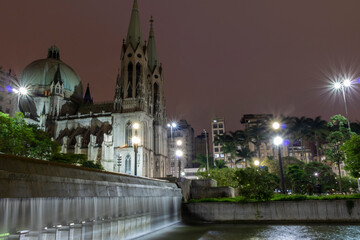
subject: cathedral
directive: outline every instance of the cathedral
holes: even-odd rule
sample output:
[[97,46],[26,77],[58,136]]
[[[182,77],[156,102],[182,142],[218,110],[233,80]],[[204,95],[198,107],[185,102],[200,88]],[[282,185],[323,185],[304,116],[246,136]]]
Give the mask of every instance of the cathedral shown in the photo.
[[121,66],[115,81],[114,101],[110,103],[94,104],[88,85],[83,97],[83,87],[79,77],[73,69],[61,60],[59,49],[55,46],[51,46],[48,50],[47,58],[34,61],[23,70],[20,79],[21,84],[29,89],[30,95],[20,99],[19,108],[24,114],[27,121],[36,124],[49,133],[61,146],[61,153],[87,154],[88,159],[101,164],[105,170],[148,177],[163,177],[170,173],[166,123],[166,111],[163,86],[162,68],[158,61],[156,49],[153,25],[153,19],[150,20],[150,32],[147,42],[143,40],[141,32],[137,0],[134,0],[127,36],[122,45],[121,52]]

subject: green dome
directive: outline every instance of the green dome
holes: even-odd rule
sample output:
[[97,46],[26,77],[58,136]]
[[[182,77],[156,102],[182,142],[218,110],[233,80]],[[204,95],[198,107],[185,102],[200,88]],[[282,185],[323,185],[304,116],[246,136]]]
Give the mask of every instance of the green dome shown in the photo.
[[44,59],[37,60],[27,65],[21,74],[20,81],[22,85],[29,87],[31,92],[39,94],[44,90],[48,90],[53,80],[58,67],[60,68],[61,78],[63,82],[65,94],[67,98],[74,97],[77,99],[82,99],[83,91],[82,84],[79,77],[73,69],[65,63],[59,59],[59,53],[58,49],[54,45],[49,49],[48,58]]

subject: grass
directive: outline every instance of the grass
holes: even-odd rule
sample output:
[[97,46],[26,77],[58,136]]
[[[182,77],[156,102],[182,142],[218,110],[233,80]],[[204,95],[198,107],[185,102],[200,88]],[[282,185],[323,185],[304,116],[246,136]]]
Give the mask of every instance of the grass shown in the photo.
[[[330,200],[351,199],[360,199],[360,194],[358,193],[359,194],[343,195],[318,195],[320,196],[314,195],[287,195],[277,194],[272,197],[269,201],[294,201],[315,200]],[[252,199],[247,199],[242,196],[238,196],[240,197],[230,198],[212,198],[192,199],[191,198],[190,203],[208,202],[239,202],[243,203],[250,202],[264,202],[264,201]]]

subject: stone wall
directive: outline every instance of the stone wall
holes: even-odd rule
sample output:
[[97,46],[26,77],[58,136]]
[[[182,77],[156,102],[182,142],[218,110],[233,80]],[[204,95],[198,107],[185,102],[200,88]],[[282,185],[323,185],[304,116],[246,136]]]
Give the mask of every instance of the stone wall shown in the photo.
[[254,222],[270,221],[279,222],[283,221],[304,222],[360,222],[360,199],[356,199],[352,200],[318,200],[296,201],[279,201],[260,203],[238,203],[220,202],[194,203],[183,204],[184,211],[183,215],[186,220],[194,220],[210,222]]
[[142,177],[133,176],[83,168],[70,165],[0,154],[0,215],[2,219],[0,223],[0,233],[5,232],[13,233],[22,230],[30,230],[29,234],[43,234],[42,230],[46,227],[48,232],[54,226],[61,226],[60,232],[76,223],[94,226],[94,221],[106,225],[108,221],[115,224],[135,224],[140,231],[134,231],[129,228],[125,228],[125,235],[130,238],[143,233],[141,229],[145,231],[152,231],[165,225],[179,221],[181,217],[181,189],[174,183]]

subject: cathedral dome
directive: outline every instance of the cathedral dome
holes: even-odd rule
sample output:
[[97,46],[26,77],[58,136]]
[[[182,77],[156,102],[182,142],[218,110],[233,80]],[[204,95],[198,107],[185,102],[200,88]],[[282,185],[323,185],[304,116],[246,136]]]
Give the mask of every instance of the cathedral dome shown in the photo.
[[75,71],[67,64],[60,60],[59,51],[56,46],[49,47],[49,49],[47,58],[37,60],[27,65],[21,74],[20,81],[23,86],[27,86],[32,94],[41,95],[46,94],[45,92],[50,90],[50,86],[54,79],[56,71],[59,67],[61,75],[61,79],[63,83],[64,91],[64,98],[71,98],[75,100],[82,100],[83,90],[82,84],[79,77]]

